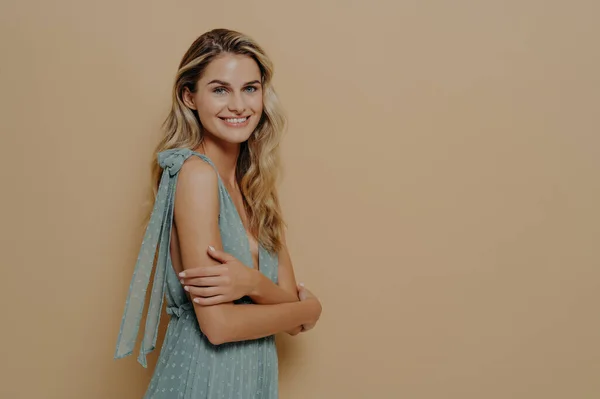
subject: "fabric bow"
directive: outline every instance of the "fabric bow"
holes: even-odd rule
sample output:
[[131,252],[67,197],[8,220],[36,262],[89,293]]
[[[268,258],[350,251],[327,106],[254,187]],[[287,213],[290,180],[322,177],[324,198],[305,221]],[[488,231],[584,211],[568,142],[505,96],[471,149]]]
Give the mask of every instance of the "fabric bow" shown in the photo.
[[173,213],[174,192],[177,178],[171,178],[178,173],[186,159],[192,155],[193,151],[187,148],[164,150],[157,155],[158,163],[163,169],[153,210],[142,243],[136,263],[130,285],[116,348],[115,359],[122,358],[132,354],[139,329],[147,291],[157,249],[158,257],[143,337],[138,360],[143,367],[147,367],[146,355],[155,349],[166,281],[166,266],[169,254],[169,250]]
[[185,160],[192,154],[192,150],[185,148],[179,149],[173,149],[164,151],[158,154],[158,162],[160,166],[164,169],[169,171],[170,176],[173,176],[178,173],[182,166]]
[[186,302],[188,303],[185,303],[180,306],[171,306],[166,309],[167,314],[176,316],[177,317],[181,317],[181,315],[185,312],[193,309],[193,305],[190,302]]

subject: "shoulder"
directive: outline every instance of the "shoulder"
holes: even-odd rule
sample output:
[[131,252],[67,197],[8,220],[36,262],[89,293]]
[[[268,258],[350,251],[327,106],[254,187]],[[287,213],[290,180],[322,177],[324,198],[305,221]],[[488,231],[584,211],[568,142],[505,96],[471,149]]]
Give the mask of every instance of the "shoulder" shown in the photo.
[[218,184],[218,177],[216,172],[212,166],[202,159],[196,156],[190,156],[183,164],[179,173],[178,180],[181,182],[212,186]]
[[213,200],[218,198],[218,177],[216,172],[212,166],[202,159],[196,156],[190,156],[183,164],[179,172],[176,191],[177,191],[176,197],[189,199],[191,201],[199,201],[205,204],[207,200]]

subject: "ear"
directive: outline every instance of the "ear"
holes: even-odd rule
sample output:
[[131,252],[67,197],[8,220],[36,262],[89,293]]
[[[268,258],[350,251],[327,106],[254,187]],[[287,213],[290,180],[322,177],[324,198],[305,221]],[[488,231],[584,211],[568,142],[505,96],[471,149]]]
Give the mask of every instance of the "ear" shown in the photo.
[[188,87],[184,87],[182,95],[182,99],[185,105],[189,108],[193,110],[197,110],[193,93],[192,94]]

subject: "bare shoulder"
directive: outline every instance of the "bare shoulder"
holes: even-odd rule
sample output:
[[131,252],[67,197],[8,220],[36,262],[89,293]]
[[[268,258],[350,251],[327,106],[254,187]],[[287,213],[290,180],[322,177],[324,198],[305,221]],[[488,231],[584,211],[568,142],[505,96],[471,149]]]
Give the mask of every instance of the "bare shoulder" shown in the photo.
[[198,157],[192,156],[184,162],[179,172],[178,181],[185,181],[188,183],[192,182],[196,184],[215,185],[218,183],[217,173],[211,165]]
[[176,214],[178,207],[181,214],[184,208],[192,212],[218,212],[219,197],[218,196],[218,177],[216,172],[212,166],[203,160],[195,156],[187,159],[184,163],[179,172],[176,189],[175,200]]

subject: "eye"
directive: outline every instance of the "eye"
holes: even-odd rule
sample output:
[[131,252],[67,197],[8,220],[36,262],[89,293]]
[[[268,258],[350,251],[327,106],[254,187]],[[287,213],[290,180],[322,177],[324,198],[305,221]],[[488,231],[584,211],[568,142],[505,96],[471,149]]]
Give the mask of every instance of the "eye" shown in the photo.
[[244,89],[250,93],[256,92],[258,90],[257,87],[253,86],[249,86]]
[[217,88],[213,89],[213,93],[218,94],[222,94],[226,93],[226,88],[224,87],[215,87]]

